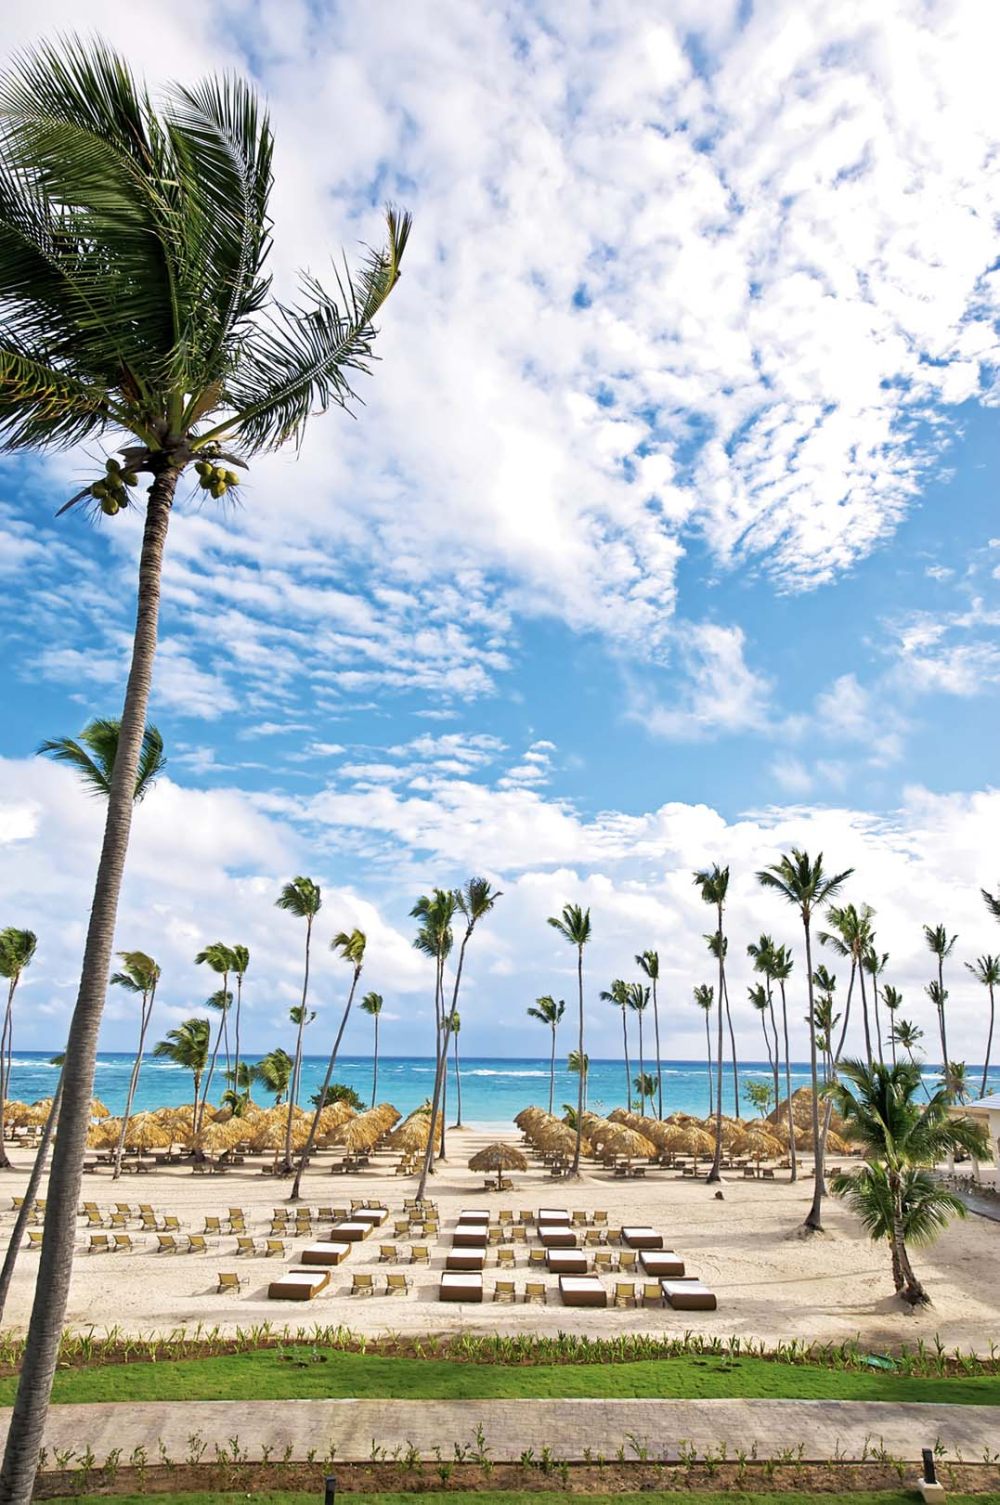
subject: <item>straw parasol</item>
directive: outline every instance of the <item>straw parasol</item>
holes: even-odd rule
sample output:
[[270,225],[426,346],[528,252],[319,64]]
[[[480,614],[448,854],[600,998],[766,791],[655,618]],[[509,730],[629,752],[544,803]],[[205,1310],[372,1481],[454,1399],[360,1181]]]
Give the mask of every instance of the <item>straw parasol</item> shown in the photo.
[[469,1168],[478,1172],[489,1172],[496,1171],[498,1176],[497,1190],[502,1190],[502,1173],[506,1170],[526,1171],[528,1167],[527,1159],[521,1150],[514,1146],[500,1142],[496,1142],[487,1146],[472,1157],[468,1163]]
[[619,1126],[605,1139],[605,1149],[617,1157],[621,1157],[629,1161],[637,1157],[651,1157],[656,1155],[656,1146],[644,1135],[637,1130],[626,1126]]
[[763,1160],[775,1158],[783,1153],[784,1147],[781,1141],[763,1125],[751,1124],[746,1129],[743,1134],[734,1140],[732,1146],[734,1153],[748,1156],[758,1164]]
[[91,1101],[91,1117],[95,1119],[104,1119],[110,1116],[110,1111],[104,1103],[95,1097]]

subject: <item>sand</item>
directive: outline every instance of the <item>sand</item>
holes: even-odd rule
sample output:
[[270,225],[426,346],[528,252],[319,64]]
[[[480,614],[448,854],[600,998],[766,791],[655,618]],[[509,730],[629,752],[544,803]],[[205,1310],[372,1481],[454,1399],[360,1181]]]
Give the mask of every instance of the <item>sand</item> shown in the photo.
[[[467,1170],[467,1159],[496,1135],[468,1129],[448,1135],[448,1161],[428,1184],[441,1212],[442,1234],[428,1267],[378,1264],[378,1234],[354,1248],[324,1293],[310,1303],[267,1300],[267,1286],[307,1240],[289,1240],[287,1259],[235,1257],[235,1236],[210,1239],[208,1255],[158,1255],[155,1236],[129,1229],[138,1253],[87,1255],[82,1219],[66,1326],[149,1332],[199,1324],[231,1330],[269,1321],[277,1326],[344,1325],[365,1333],[562,1332],[594,1335],[630,1331],[735,1335],[774,1344],[781,1340],[839,1341],[857,1336],[874,1352],[939,1337],[948,1347],[988,1351],[991,1340],[1000,1341],[999,1224],[973,1215],[949,1228],[931,1248],[913,1251],[914,1264],[934,1303],[913,1313],[903,1309],[893,1296],[887,1247],[870,1243],[851,1213],[830,1196],[824,1206],[825,1235],[805,1240],[794,1235],[811,1201],[811,1180],[791,1186],[780,1171],[774,1182],[726,1178],[721,1202],[703,1181],[683,1180],[670,1170],[651,1171],[644,1180],[616,1181],[607,1171],[588,1169],[580,1182],[555,1181],[540,1169],[514,1175],[514,1193],[484,1192],[483,1177]],[[483,1305],[439,1303],[436,1295],[453,1222],[463,1207],[536,1209],[541,1206],[607,1210],[610,1223],[650,1223],[718,1296],[717,1312],[675,1312],[668,1308],[581,1310],[561,1306],[555,1276],[543,1276],[549,1289],[548,1306],[495,1304],[489,1298],[496,1270],[488,1256]],[[273,1207],[282,1205],[290,1183],[236,1168],[224,1176],[196,1176],[180,1166],[111,1182],[109,1173],[86,1175],[82,1195],[107,1209],[116,1201],[149,1202],[161,1213],[176,1213],[187,1232],[202,1232],[205,1215],[241,1205],[251,1234],[264,1238]],[[393,1157],[379,1156],[360,1174],[333,1177],[322,1158],[304,1177],[302,1205],[345,1204],[352,1196],[383,1200],[392,1215],[415,1190],[415,1180],[392,1175]],[[38,1257],[25,1248],[20,1257],[4,1325],[17,1331],[27,1323]],[[413,1286],[406,1297],[350,1297],[353,1272],[375,1272],[379,1286],[391,1269],[407,1269]],[[27,1155],[20,1155],[18,1169],[4,1173],[0,1198],[6,1205],[27,1178]],[[239,1295],[216,1293],[218,1271],[238,1271],[246,1280]],[[519,1292],[528,1273],[522,1245],[515,1274]],[[3,1212],[2,1233],[8,1238],[14,1214]]]

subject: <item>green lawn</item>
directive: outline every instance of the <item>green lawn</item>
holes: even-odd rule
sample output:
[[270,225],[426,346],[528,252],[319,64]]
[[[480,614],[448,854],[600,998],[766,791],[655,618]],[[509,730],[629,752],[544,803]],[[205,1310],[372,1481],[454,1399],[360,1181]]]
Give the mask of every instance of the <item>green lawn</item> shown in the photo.
[[[164,1362],[70,1368],[57,1373],[53,1393],[55,1403],[166,1400],[291,1399],[333,1397],[423,1399],[564,1398],[716,1398],[739,1397],[868,1400],[1000,1405],[1000,1376],[913,1378],[888,1373],[840,1371],[815,1365],[788,1365],[760,1359],[688,1356],[602,1365],[498,1365],[361,1354],[325,1349],[326,1362],[310,1362],[307,1348],[296,1351],[302,1363],[287,1362],[276,1349]],[[12,1403],[16,1380],[0,1378],[0,1404]]]
[[[816,1493],[794,1492],[765,1493],[736,1490],[726,1492],[648,1491],[637,1493],[571,1495],[574,1505],[815,1505],[818,1500],[824,1505],[912,1505],[917,1497],[913,1491],[904,1489],[885,1491],[855,1491],[848,1493]],[[566,1492],[533,1491],[457,1492],[422,1492],[418,1494],[375,1493],[358,1496],[367,1505],[413,1505],[416,1498],[424,1505],[566,1505]],[[116,1505],[148,1505],[153,1498],[157,1505],[245,1505],[245,1493],[196,1492],[198,1493],[115,1496]],[[254,1505],[318,1505],[316,1492],[254,1492]],[[65,1501],[53,1501],[50,1505],[103,1505],[107,1497],[76,1495]],[[986,1497],[948,1493],[949,1505],[982,1505]]]

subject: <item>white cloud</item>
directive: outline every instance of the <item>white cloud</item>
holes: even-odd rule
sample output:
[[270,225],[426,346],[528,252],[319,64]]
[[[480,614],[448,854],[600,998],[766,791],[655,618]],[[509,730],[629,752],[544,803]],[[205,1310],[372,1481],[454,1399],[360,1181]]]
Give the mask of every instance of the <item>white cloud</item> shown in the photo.
[[634,688],[631,715],[655,735],[678,740],[697,740],[722,733],[762,730],[766,725],[770,685],[766,677],[750,668],[744,658],[745,636],[742,628],[711,623],[684,624],[677,634],[679,658],[683,671],[681,692],[673,703],[660,702],[644,688]]

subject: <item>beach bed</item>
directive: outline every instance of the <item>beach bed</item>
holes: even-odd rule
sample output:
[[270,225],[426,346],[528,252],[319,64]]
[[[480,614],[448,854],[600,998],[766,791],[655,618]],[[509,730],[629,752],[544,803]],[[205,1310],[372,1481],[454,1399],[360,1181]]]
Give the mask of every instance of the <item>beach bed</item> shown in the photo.
[[560,1296],[564,1305],[580,1307],[607,1307],[607,1294],[599,1279],[594,1274],[586,1275],[559,1275]]
[[351,1252],[351,1244],[346,1242],[327,1242],[307,1244],[299,1252],[299,1258],[302,1265],[309,1266],[334,1267],[340,1264]]
[[685,1274],[685,1263],[674,1251],[657,1249],[642,1251],[639,1256],[641,1265],[645,1274],[659,1278],[664,1277],[683,1278]]
[[459,1225],[474,1224],[488,1224],[490,1220],[488,1211],[466,1209],[460,1212],[457,1221]]
[[388,1215],[388,1209],[381,1207],[375,1208],[359,1209],[351,1213],[351,1222],[367,1222],[373,1227],[380,1226],[384,1223]]
[[622,1239],[630,1248],[644,1250],[663,1249],[663,1236],[650,1226],[644,1225],[622,1226]]
[[662,1279],[661,1286],[664,1298],[671,1307],[677,1310],[715,1310],[717,1306],[716,1296],[700,1281],[695,1278],[681,1280]]
[[485,1250],[481,1248],[474,1249],[467,1248],[454,1250],[446,1255],[445,1266],[446,1271],[482,1271],[485,1263]]
[[460,1226],[455,1229],[452,1238],[452,1248],[485,1248],[488,1238],[487,1226],[468,1225]]
[[569,1225],[546,1225],[538,1227],[538,1235],[541,1242],[546,1248],[577,1248],[577,1236]]
[[475,1273],[445,1272],[441,1277],[439,1288],[439,1300],[444,1301],[481,1303],[483,1298],[483,1278],[481,1274]]
[[331,1240],[351,1243],[361,1241],[368,1238],[371,1234],[375,1225],[355,1218],[351,1220],[335,1224],[333,1229],[327,1237],[327,1241]]
[[551,1273],[564,1274],[583,1275],[588,1272],[588,1258],[585,1252],[579,1249],[555,1248],[549,1248],[546,1252],[546,1266]]
[[540,1208],[537,1213],[536,1222],[540,1224],[569,1224],[571,1220],[569,1211],[564,1209]]
[[304,1269],[293,1266],[278,1279],[268,1285],[268,1299],[311,1300],[328,1286],[331,1278],[328,1270]]

